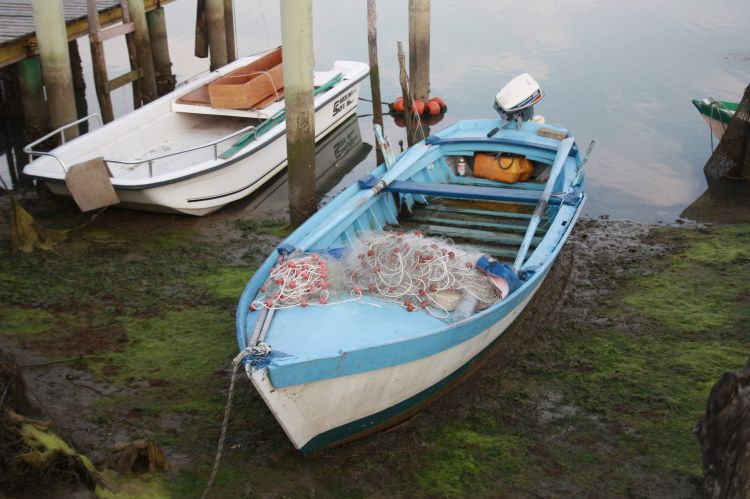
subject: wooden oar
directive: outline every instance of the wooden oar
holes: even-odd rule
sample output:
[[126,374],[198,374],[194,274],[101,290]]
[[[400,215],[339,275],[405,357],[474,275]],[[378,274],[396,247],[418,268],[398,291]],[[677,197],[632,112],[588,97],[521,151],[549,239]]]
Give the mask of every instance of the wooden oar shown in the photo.
[[381,125],[375,123],[374,127],[374,131],[379,148],[384,158],[384,161],[388,170],[393,166],[394,162],[394,156],[387,138],[384,135]]
[[556,181],[563,168],[565,162],[575,141],[574,137],[570,137],[565,139],[561,142],[556,155],[549,178],[546,184],[542,195],[537,204],[520,248],[513,265],[513,269],[517,274],[520,269],[528,252],[531,243],[541,219],[547,207],[549,199]]

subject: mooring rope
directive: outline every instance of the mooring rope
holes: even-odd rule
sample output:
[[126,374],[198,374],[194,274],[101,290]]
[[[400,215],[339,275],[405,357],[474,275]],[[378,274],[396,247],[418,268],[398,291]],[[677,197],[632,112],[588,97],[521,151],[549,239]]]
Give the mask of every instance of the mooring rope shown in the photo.
[[241,351],[232,361],[232,370],[229,390],[227,402],[225,409],[221,432],[214,463],[210,477],[206,486],[200,498],[205,499],[216,477],[223,451],[230,412],[232,403],[235,381],[236,377],[236,373],[243,360],[248,356],[254,353],[253,349],[249,347]]
[[[710,120],[715,120],[714,115],[715,109],[719,114],[716,119],[717,120],[725,132],[729,125],[724,124],[721,120],[720,112],[723,107],[720,101],[716,100],[709,96],[709,107],[711,111],[709,116]],[[710,121],[708,124],[710,138],[711,148],[712,153],[714,149],[713,131]]]

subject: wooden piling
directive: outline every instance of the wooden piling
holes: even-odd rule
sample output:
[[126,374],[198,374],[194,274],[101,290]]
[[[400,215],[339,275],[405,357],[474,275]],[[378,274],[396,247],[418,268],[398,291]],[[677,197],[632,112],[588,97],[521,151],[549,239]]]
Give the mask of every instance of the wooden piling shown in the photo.
[[405,53],[404,53],[402,41],[397,41],[397,55],[399,63],[399,79],[402,90],[402,96],[404,104],[404,113],[406,125],[407,141],[407,146],[410,147],[415,143],[416,131],[416,127],[415,116],[412,112],[413,100],[408,79],[406,72]]
[[427,102],[429,98],[429,73],[430,51],[430,0],[409,0],[409,75],[411,91],[414,98]]
[[[83,71],[82,62],[79,51],[78,44],[76,40],[69,41],[69,52],[71,63],[71,69],[73,80],[73,87],[75,96],[76,104],[77,117],[83,117],[88,115],[88,104],[86,98],[86,85]],[[79,130],[82,135],[89,132],[89,122],[84,122],[79,125]]]
[[313,71],[312,0],[281,0],[281,17],[284,83],[286,107],[289,198],[290,222],[295,226],[299,225],[316,210],[315,185],[315,124],[313,104]]
[[[92,63],[92,69],[94,81],[101,117],[104,123],[110,123],[114,118],[114,114],[110,94],[106,87],[108,79],[103,43],[99,40],[98,35],[100,28],[97,9],[95,0],[88,0],[89,38]],[[134,99],[134,106],[137,107],[140,103],[140,98]]]
[[208,33],[210,60],[210,70],[212,71],[226,65],[228,61],[227,52],[227,42],[225,29],[224,8],[224,0],[206,0],[205,8],[206,22]]
[[205,6],[206,0],[197,0],[195,31],[195,42],[194,55],[199,58],[206,58],[209,54],[209,47],[206,23],[206,19]]
[[21,60],[17,63],[21,102],[24,119],[24,143],[29,143],[46,134],[49,121],[47,104],[42,81],[42,70],[39,57],[35,56]]
[[[76,120],[77,116],[70,61],[68,50],[67,32],[63,13],[62,0],[32,0],[32,8],[36,34],[49,109],[50,122],[53,128],[58,128]],[[75,126],[65,131],[66,140],[78,137],[78,130]]]
[[128,8],[131,22],[133,22],[135,27],[135,41],[138,64],[143,71],[143,75],[140,81],[141,98],[143,103],[148,103],[155,99],[158,95],[157,90],[153,58],[149,36],[148,24],[147,24],[144,4],[143,0],[128,0]]
[[172,65],[169,52],[165,13],[164,8],[159,7],[146,14],[149,36],[153,58],[157,92],[160,97],[174,90],[176,82],[176,78],[172,72]]
[[[370,71],[370,79],[372,100],[373,116],[373,125],[378,124],[382,127],[383,123],[382,107],[379,76],[379,67],[377,53],[377,17],[376,0],[367,0],[368,27],[368,48]],[[376,147],[376,159],[378,165],[382,164],[384,160],[383,154],[379,147]]]
[[[28,161],[26,156],[22,151],[22,144],[26,143],[23,129],[24,125],[22,103],[23,99],[18,96],[22,95],[20,81],[20,69],[19,64],[13,64],[0,69],[0,150],[5,152],[11,183],[8,188],[21,184],[30,184],[30,179],[21,175],[22,168]],[[46,118],[47,108],[43,93],[43,89],[41,81],[41,68],[36,57],[37,67],[32,77],[37,91],[41,93],[40,106],[40,111]],[[38,125],[44,127],[47,123],[46,119]],[[40,134],[33,137],[38,138]]]
[[226,37],[227,53],[227,58],[228,62],[232,62],[237,59],[236,38],[235,30],[234,9],[233,0],[224,0],[224,16]]

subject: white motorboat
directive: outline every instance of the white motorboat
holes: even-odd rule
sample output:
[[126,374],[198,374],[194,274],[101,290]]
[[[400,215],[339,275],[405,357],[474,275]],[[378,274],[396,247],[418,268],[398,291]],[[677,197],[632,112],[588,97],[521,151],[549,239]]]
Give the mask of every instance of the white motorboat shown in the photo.
[[[71,196],[65,178],[75,165],[101,158],[106,165],[112,186],[122,207],[163,212],[176,212],[200,216],[207,214],[248,195],[287,165],[285,105],[281,77],[281,47],[263,54],[244,58],[196,79],[151,103],[48,152],[37,150],[37,146],[54,135],[62,136],[66,129],[98,116],[92,115],[65,126],[26,146],[25,150],[34,160],[24,168],[24,173],[46,184],[54,194]],[[370,73],[367,63],[336,60],[331,70],[314,72],[315,135],[318,141],[357,111],[360,82]],[[267,95],[261,102],[232,105],[231,96],[214,94],[215,85],[223,84],[237,95],[250,90],[242,86],[253,78],[265,84]]]

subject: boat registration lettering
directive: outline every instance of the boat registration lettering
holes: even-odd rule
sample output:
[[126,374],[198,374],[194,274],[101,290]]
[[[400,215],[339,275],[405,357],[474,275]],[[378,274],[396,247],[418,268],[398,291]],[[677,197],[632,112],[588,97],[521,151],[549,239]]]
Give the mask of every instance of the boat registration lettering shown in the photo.
[[351,89],[345,94],[340,97],[334,102],[333,107],[333,115],[334,117],[341,112],[350,107],[355,103],[355,99],[356,89]]

